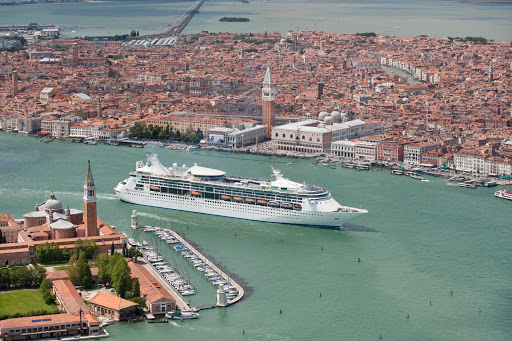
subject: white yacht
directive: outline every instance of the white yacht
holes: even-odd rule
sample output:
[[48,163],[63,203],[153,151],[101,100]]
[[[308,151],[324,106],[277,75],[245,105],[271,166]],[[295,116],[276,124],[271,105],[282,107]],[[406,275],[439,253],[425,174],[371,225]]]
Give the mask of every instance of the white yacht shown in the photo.
[[499,190],[494,193],[494,196],[500,198],[508,200],[512,200],[512,192],[508,191],[505,189],[501,190]]

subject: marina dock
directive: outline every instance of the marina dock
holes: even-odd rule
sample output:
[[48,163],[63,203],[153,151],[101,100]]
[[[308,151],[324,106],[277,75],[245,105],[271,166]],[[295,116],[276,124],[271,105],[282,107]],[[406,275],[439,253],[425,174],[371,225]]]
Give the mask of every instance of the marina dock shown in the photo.
[[178,306],[181,311],[190,311],[199,310],[190,307],[188,301],[185,300],[180,293],[165,280],[162,276],[149,262],[144,259],[144,267],[158,280],[159,284],[169,292],[174,297],[176,301],[176,305]]
[[243,298],[245,292],[241,285],[237,283],[226,274],[212,262],[197,250],[176,232],[171,230],[168,230],[180,243],[191,251],[212,269],[216,272],[225,280],[233,286],[238,290],[238,295],[233,299],[227,301],[227,305],[233,304],[239,301]]
[[217,306],[223,307],[231,305],[241,300],[244,296],[245,292],[242,286],[234,280],[203,254],[189,243],[188,241],[175,231],[164,228],[152,226],[142,226],[138,225],[137,212],[133,210],[132,219],[132,228],[142,228],[145,232],[154,233],[169,244],[173,244],[180,243],[173,249],[191,262],[196,270],[202,272],[212,285],[217,286],[217,304],[192,307],[188,301],[183,296],[195,294],[195,288],[181,276],[176,268],[169,267],[164,258],[154,251],[153,247],[145,240],[141,243],[137,242],[130,238],[128,242],[143,252],[144,267],[153,274],[160,284],[164,288],[176,299],[176,305],[183,311],[196,311],[213,308]]

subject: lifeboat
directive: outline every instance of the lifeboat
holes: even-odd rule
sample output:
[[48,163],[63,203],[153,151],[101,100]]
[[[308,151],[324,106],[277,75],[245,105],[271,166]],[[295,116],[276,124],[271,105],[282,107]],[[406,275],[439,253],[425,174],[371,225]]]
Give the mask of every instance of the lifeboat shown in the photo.
[[293,205],[290,203],[281,203],[281,207],[284,208],[289,209],[293,208]]
[[263,199],[257,199],[257,203],[260,205],[267,205],[267,201]]
[[154,186],[152,185],[151,184],[150,189],[160,190],[160,187],[158,186]]
[[294,210],[300,211],[302,210],[302,206],[299,204],[294,204]]
[[267,204],[270,206],[275,207],[279,207],[280,205],[280,203],[276,201],[271,201]]
[[236,201],[243,201],[243,198],[241,197],[235,196],[232,198]]
[[201,194],[201,192],[197,191],[191,191],[191,194],[194,196],[200,196]]
[[224,200],[229,200],[232,198],[228,195],[221,195],[221,199]]
[[250,203],[254,203],[255,201],[255,199],[253,198],[245,198],[245,201]]

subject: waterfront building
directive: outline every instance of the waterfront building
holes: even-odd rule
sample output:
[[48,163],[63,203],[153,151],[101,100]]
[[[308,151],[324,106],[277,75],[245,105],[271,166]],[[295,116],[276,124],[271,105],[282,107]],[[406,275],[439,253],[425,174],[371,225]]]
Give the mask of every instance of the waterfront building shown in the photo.
[[331,144],[331,153],[332,155],[341,157],[346,158],[353,159],[355,155],[355,148],[356,142],[343,140],[341,141],[336,141]]
[[50,134],[51,136],[58,137],[68,137],[70,134],[70,127],[78,121],[78,117],[65,117],[61,118],[49,117],[41,120],[41,132]]
[[359,160],[371,161],[375,161],[377,158],[377,149],[380,142],[363,140],[361,141],[356,142],[354,150],[354,159]]
[[67,279],[54,280],[52,289],[59,307],[65,313],[37,316],[7,319],[0,322],[0,340],[28,340],[71,336],[75,337],[79,335],[83,336],[98,337],[102,331],[98,319],[89,312],[89,309],[71,282]]
[[[310,119],[274,127],[272,134],[272,140],[278,150],[312,153],[330,153],[333,142],[344,140],[348,140],[363,136],[378,134],[382,132],[382,126],[380,123],[372,122],[368,124],[360,120],[356,120],[341,122],[344,116],[336,110],[330,116],[325,112],[320,113],[318,119]],[[339,151],[336,145],[336,152]],[[335,123],[335,118],[339,123]]]
[[440,145],[436,143],[426,142],[421,142],[417,143],[412,143],[404,146],[404,161],[403,159],[404,164],[416,166],[422,164],[422,157],[425,152],[432,150],[436,150],[440,148]]
[[402,142],[389,140],[390,141],[384,141],[377,146],[377,160],[384,161],[394,162],[398,162],[403,161],[404,145]]
[[257,143],[266,139],[267,135],[267,127],[262,125],[256,125],[258,126],[241,129],[221,127],[219,127],[207,130],[206,135],[206,143],[209,145],[213,145],[231,148],[238,148]]
[[137,124],[158,126],[165,129],[168,125],[174,131],[186,132],[189,128],[197,132],[197,128],[203,132],[218,127],[224,127],[237,126],[241,124],[256,124],[255,120],[228,117],[204,115],[200,114],[194,114],[186,112],[179,112],[166,116],[150,117],[144,120],[134,122],[133,125]]
[[138,278],[139,282],[141,295],[146,299],[146,304],[150,313],[154,315],[160,315],[164,314],[168,311],[176,310],[176,301],[168,291],[162,287],[158,280],[140,263],[129,261],[128,262],[131,272],[131,276],[134,278]]
[[380,63],[378,59],[374,58],[351,58],[351,65],[357,68],[375,68],[380,67]]
[[82,335],[99,336],[100,332],[99,324],[93,316],[88,314],[83,316],[67,313],[58,314],[15,318],[0,321],[0,340],[4,341],[13,340],[28,340],[63,337],[74,337],[81,333]]
[[92,314],[100,316],[107,317],[111,319],[120,320],[125,320],[134,316],[138,308],[138,304],[127,300],[117,296],[106,294],[102,292],[98,292],[89,302],[89,307]]
[[59,36],[60,32],[60,27],[53,27],[51,28],[43,28],[41,31],[41,35],[48,38],[55,38]]
[[267,126],[267,138],[271,138],[272,128],[275,124],[275,91],[273,78],[269,67],[267,67],[263,83],[262,94],[262,124]]

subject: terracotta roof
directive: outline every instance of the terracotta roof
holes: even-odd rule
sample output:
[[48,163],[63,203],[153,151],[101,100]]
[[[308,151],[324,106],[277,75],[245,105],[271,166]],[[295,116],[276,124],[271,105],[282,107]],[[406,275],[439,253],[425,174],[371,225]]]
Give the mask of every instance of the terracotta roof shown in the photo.
[[65,311],[71,313],[79,313],[81,307],[83,312],[87,312],[88,308],[81,297],[76,290],[73,285],[69,280],[65,279],[66,280],[55,280],[53,283],[55,289],[58,293],[62,301],[61,302]]
[[57,270],[59,271],[55,271],[47,273],[46,278],[47,279],[51,280],[51,281],[68,279],[68,272],[65,270]]
[[61,314],[45,315],[37,316],[14,318],[0,321],[0,329],[9,328],[31,327],[35,327],[49,325],[59,323],[57,324],[66,323],[80,323],[80,316],[68,313],[63,313]]
[[99,291],[90,301],[90,303],[116,310],[120,310],[135,306],[138,304],[133,302],[132,302],[117,296],[106,294]]
[[149,302],[154,302],[160,299],[165,298],[174,301],[176,300],[170,295],[168,291],[161,287],[161,286],[157,279],[155,279],[143,265],[129,261],[128,260],[128,264],[131,270],[131,276],[139,279],[140,289],[141,292]]

